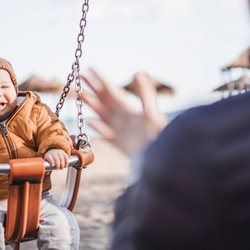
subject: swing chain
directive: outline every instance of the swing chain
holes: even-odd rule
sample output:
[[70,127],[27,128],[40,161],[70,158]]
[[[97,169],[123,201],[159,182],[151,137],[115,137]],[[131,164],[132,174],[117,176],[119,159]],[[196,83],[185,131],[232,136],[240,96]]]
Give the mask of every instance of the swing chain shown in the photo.
[[85,119],[84,121],[83,112],[83,102],[79,97],[79,95],[82,91],[82,85],[80,81],[80,63],[79,61],[82,55],[82,45],[84,41],[85,37],[84,33],[86,25],[87,25],[87,18],[86,20],[88,9],[89,11],[89,0],[85,0],[82,7],[82,16],[79,24],[80,30],[77,38],[77,42],[78,44],[75,53],[75,60],[72,65],[71,70],[67,78],[67,82],[63,89],[63,93],[62,93],[59,101],[56,106],[56,111],[55,113],[57,117],[59,117],[59,113],[63,106],[66,98],[70,90],[70,86],[73,81],[75,80],[75,89],[77,96],[76,104],[77,108],[77,125],[80,131],[80,136],[84,135]]

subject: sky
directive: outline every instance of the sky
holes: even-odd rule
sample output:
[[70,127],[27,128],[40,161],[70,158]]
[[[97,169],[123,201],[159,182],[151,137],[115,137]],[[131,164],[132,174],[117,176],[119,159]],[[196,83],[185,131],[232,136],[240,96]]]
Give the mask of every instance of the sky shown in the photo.
[[[144,70],[160,81],[168,83],[176,89],[176,96],[167,98],[160,104],[164,110],[170,111],[184,109],[196,105],[205,104],[219,99],[219,95],[213,94],[212,90],[220,84],[220,68],[229,63],[241,53],[249,44],[249,23],[246,6],[246,0],[136,0],[90,0],[90,6],[86,31],[86,35],[81,62],[81,72],[87,75],[87,70],[90,66],[94,67],[108,80],[112,83],[119,86],[127,84],[135,72]],[[55,79],[65,82],[74,58],[74,52],[77,45],[76,39],[79,29],[82,1],[78,0],[13,0],[0,2],[0,25],[1,29],[0,50],[0,56],[5,58],[12,62],[20,82],[35,74],[48,80]]]

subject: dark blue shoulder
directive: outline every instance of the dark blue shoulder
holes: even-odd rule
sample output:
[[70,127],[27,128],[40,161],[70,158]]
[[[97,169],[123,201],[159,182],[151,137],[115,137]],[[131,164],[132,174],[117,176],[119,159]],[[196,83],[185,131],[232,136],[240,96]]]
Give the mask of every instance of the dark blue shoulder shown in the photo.
[[150,145],[146,152],[145,161],[154,166],[158,163],[164,168],[172,166],[177,167],[190,165],[189,166],[200,168],[201,165],[215,165],[213,161],[221,162],[221,160],[217,160],[217,156],[230,155],[235,144],[243,152],[249,152],[250,144],[246,146],[242,138],[250,138],[250,110],[247,105],[250,105],[250,94],[244,94],[208,105],[196,107],[188,110],[177,117],[164,129],[155,142]]
[[184,131],[185,136],[187,132],[193,133],[201,139],[208,136],[219,136],[220,134],[231,133],[237,133],[237,130],[244,130],[249,128],[250,124],[250,109],[247,107],[250,107],[250,93],[245,93],[247,94],[242,94],[225,99],[209,105],[199,106],[188,110],[183,113],[176,118],[169,126],[166,130],[176,131],[179,130]]

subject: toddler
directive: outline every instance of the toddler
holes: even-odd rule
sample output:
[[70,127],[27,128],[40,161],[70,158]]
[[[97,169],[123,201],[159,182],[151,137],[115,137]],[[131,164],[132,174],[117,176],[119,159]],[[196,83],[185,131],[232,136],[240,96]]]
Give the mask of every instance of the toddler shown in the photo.
[[[45,104],[41,103],[40,98],[34,93],[30,91],[24,92],[18,92],[16,76],[11,65],[7,60],[0,58],[0,163],[8,163],[9,159],[21,158],[42,157],[56,168],[62,169],[68,165],[68,155],[70,155],[72,148],[71,140],[63,124],[57,118],[53,112]],[[42,198],[40,216],[40,221],[37,244],[39,249],[56,249],[60,250],[75,249],[79,249],[79,228],[75,218],[72,213],[65,208],[61,207],[57,201],[48,193],[51,188],[51,181],[50,174],[48,171],[44,177]],[[8,189],[8,176],[0,176],[0,250],[5,250],[3,220],[7,205]]]

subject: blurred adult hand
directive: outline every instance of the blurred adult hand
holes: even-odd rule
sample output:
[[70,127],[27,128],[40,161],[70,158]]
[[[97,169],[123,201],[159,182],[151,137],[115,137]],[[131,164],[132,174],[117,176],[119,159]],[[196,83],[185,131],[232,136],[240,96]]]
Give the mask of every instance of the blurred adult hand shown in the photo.
[[93,109],[99,116],[101,120],[95,120],[88,122],[91,127],[109,141],[116,144],[119,148],[127,154],[130,155],[138,151],[156,138],[161,130],[166,126],[167,122],[166,115],[160,112],[157,107],[156,98],[156,91],[151,83],[151,79],[144,73],[136,73],[135,78],[134,85],[136,93],[139,97],[142,103],[143,111],[138,113],[126,97],[125,91],[114,86],[113,86],[102,78],[94,69],[90,69],[91,77],[81,77],[92,90],[94,94],[84,90],[80,95],[83,101]]

